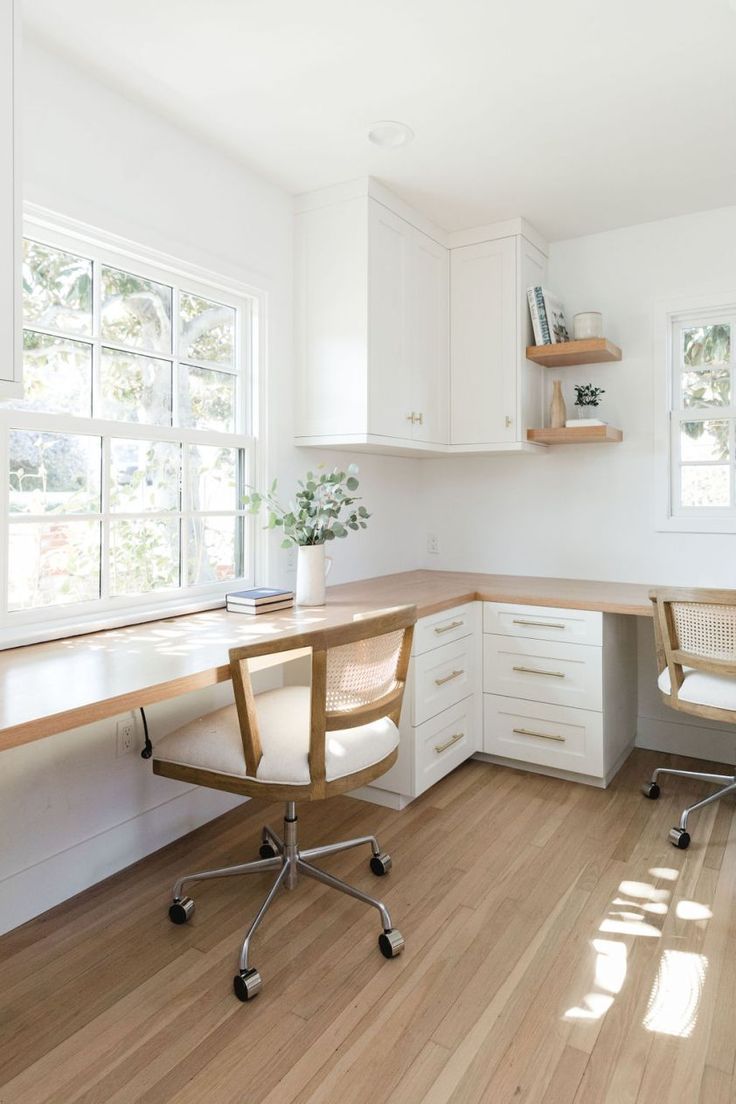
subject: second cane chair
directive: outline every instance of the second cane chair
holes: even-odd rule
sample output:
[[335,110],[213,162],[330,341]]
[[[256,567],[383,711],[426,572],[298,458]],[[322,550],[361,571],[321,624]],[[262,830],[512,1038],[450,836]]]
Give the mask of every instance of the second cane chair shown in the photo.
[[[666,703],[674,709],[709,719],[736,724],[736,590],[667,588],[650,591],[650,597],[654,606],[654,622],[658,664],[658,686]],[[718,784],[722,788],[684,809],[678,824],[669,831],[669,838],[674,846],[685,850],[692,840],[687,830],[689,817],[694,812],[736,791],[736,774],[726,775],[658,767],[643,788],[644,795],[654,800],[660,796],[659,776],[672,775]]]
[[[233,649],[229,652],[236,704],[210,713],[157,741],[152,764],[155,774],[252,797],[285,801],[283,837],[266,825],[261,832],[260,859],[231,867],[186,874],[175,883],[169,916],[176,925],[190,920],[195,902],[185,894],[185,886],[196,881],[269,871],[276,871],[276,879],[245,935],[233,983],[236,996],[245,1002],[259,993],[263,979],[250,960],[251,941],[280,888],[295,889],[300,874],[315,879],[377,909],[382,923],[378,947],[388,959],[402,952],[405,943],[383,902],[314,865],[312,860],[364,844],[371,849],[370,870],[377,876],[388,874],[392,861],[372,835],[302,850],[298,843],[296,802],[325,799],[367,784],[386,772],[398,758],[399,722],[416,618],[414,605],[359,618],[349,624]],[[298,648],[311,648],[311,687],[289,686],[254,695],[248,671],[248,659]]]

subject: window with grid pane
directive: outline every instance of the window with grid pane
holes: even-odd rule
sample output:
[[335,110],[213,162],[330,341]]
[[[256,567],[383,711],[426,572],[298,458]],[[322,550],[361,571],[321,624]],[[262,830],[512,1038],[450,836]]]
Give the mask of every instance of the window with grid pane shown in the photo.
[[252,583],[252,540],[241,500],[253,457],[249,371],[253,304],[247,296],[146,258],[144,251],[130,256],[61,232],[31,226],[24,244],[24,390],[22,398],[0,403],[0,453],[4,464],[5,570],[1,615],[3,627],[108,609],[185,605],[221,595],[236,582]]
[[674,319],[672,325],[672,375],[670,424],[672,515],[684,517],[736,517],[735,440],[736,428],[736,314],[703,312],[699,315],[684,315]]

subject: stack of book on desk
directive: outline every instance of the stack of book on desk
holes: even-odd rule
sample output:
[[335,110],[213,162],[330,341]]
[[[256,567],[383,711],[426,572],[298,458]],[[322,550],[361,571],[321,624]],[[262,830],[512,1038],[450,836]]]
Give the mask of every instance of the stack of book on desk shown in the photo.
[[268,588],[255,588],[248,590],[228,593],[226,597],[226,607],[228,612],[244,613],[252,615],[267,614],[291,607],[294,603],[294,595],[292,591]]

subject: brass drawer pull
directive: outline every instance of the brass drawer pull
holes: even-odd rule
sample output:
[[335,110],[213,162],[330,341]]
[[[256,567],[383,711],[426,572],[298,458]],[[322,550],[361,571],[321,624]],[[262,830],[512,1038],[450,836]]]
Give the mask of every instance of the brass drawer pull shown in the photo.
[[449,748],[463,738],[464,734],[463,732],[457,732],[450,737],[447,741],[439,745],[435,745],[434,751],[438,754],[440,754]]
[[434,632],[439,635],[460,627],[464,626],[464,620],[456,620],[447,625],[434,628]]
[[441,678],[435,678],[435,684],[439,687],[459,677],[464,674],[464,670],[454,670],[448,675]]
[[559,629],[565,629],[566,625],[562,623],[545,622],[533,620],[521,619],[515,619],[511,622],[516,625],[536,627],[541,627]]
[[542,675],[555,677],[564,679],[567,676],[563,672],[538,669],[524,666],[512,666],[514,671],[522,673],[529,673],[537,675]]
[[513,733],[532,737],[536,737],[559,742],[565,742],[565,737],[559,735],[555,735],[528,730],[524,728],[513,728]]

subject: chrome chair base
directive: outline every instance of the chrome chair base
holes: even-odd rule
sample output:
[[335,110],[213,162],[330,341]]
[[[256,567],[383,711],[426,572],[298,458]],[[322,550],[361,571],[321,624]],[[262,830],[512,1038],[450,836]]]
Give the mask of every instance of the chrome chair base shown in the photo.
[[378,942],[382,954],[388,958],[397,957],[404,949],[404,940],[399,931],[393,927],[388,909],[382,902],[312,864],[310,860],[319,858],[363,845],[371,845],[370,869],[377,876],[384,876],[391,868],[391,857],[381,851],[376,837],[366,836],[304,850],[298,848],[296,807],[294,802],[286,802],[283,839],[267,826],[262,829],[259,860],[224,868],[185,875],[175,883],[169,915],[173,924],[185,924],[194,913],[194,900],[184,894],[184,886],[191,882],[277,870],[275,881],[247,931],[241,947],[237,973],[233,980],[234,993],[242,1001],[251,1000],[262,988],[262,979],[257,970],[249,965],[250,944],[280,888],[295,889],[300,873],[377,909],[381,917],[382,929]]
[[718,790],[683,810],[678,825],[669,830],[668,839],[677,849],[687,849],[692,839],[687,830],[688,819],[691,814],[731,793],[736,793],[736,775],[729,776],[704,772],[682,770],[671,768],[658,768],[653,771],[651,780],[642,786],[642,793],[652,801],[660,797],[660,788],[658,781],[659,775],[668,775],[682,777],[724,785]]

